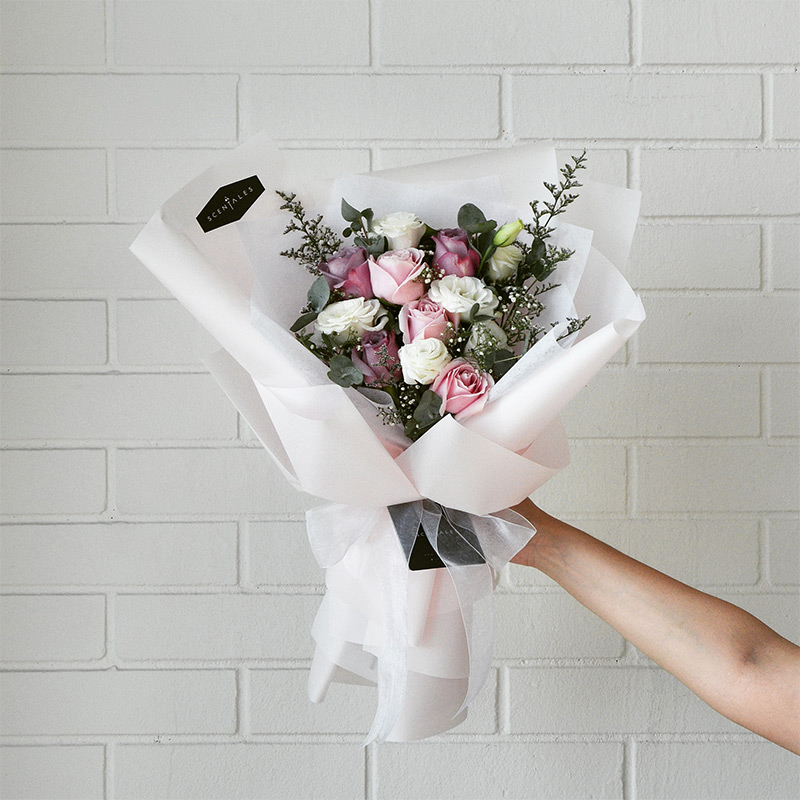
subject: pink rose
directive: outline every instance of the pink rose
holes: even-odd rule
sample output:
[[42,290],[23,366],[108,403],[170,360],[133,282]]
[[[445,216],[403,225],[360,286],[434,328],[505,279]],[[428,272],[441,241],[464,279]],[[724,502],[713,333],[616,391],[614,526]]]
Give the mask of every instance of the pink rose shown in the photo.
[[348,297],[360,296],[370,300],[375,296],[372,289],[367,258],[367,251],[361,247],[345,247],[319,266],[320,271],[327,281],[331,289],[339,289]]
[[391,331],[382,330],[366,332],[361,339],[362,350],[360,352],[354,348],[351,352],[351,359],[363,374],[366,385],[379,385],[386,384],[399,379],[400,375],[400,363],[395,333]]
[[422,272],[425,266],[423,252],[415,248],[408,248],[403,250],[389,251],[375,259],[371,257],[368,262],[371,282],[375,296],[397,305],[402,305],[408,302],[419,299],[426,289],[422,281],[415,280]]
[[403,341],[407,344],[418,339],[431,338],[443,338],[449,322],[453,323],[454,327],[458,326],[459,315],[450,313],[442,306],[425,295],[418,300],[404,304],[399,313],[399,325],[403,335]]
[[479,372],[474,365],[463,359],[455,359],[448,364],[436,378],[430,388],[442,398],[441,414],[450,413],[456,415],[457,420],[463,420],[481,411],[486,403],[488,393],[494,384],[492,377],[487,373]]
[[461,277],[471,277],[476,275],[480,262],[480,256],[478,252],[470,247],[467,232],[460,228],[441,229],[438,234],[432,237],[436,244],[436,248],[433,260],[433,266],[447,275],[455,275]]

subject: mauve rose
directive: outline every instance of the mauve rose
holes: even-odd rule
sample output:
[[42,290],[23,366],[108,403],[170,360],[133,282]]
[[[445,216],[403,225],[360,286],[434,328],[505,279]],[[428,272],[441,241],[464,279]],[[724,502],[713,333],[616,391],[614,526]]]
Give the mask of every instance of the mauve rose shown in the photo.
[[467,232],[460,228],[441,229],[438,234],[432,237],[436,245],[432,266],[447,275],[456,275],[460,277],[470,277],[476,275],[480,262],[480,256],[478,252],[470,247]]
[[459,319],[458,315],[450,313],[442,306],[425,295],[418,300],[407,303],[402,307],[399,313],[399,325],[403,335],[403,341],[407,344],[418,339],[431,338],[437,338],[442,339],[447,329],[448,321],[457,327]]
[[408,302],[419,299],[426,289],[422,281],[414,280],[420,275],[425,266],[423,252],[415,248],[408,248],[403,250],[389,251],[375,259],[371,256],[368,262],[371,284],[375,296],[397,305],[402,305]]
[[395,333],[393,331],[380,330],[365,333],[361,340],[362,349],[360,353],[355,347],[351,352],[351,358],[353,362],[362,372],[367,385],[385,384],[398,380],[400,376],[400,363]]
[[341,249],[333,256],[318,266],[320,271],[327,281],[331,289],[339,289],[348,297],[359,296],[368,299],[374,298],[367,261],[367,251],[361,247],[346,247]]
[[431,389],[442,398],[441,414],[452,413],[459,421],[472,416],[482,410],[485,405],[488,393],[494,384],[491,374],[479,372],[474,365],[463,359],[455,359],[444,368],[432,383]]

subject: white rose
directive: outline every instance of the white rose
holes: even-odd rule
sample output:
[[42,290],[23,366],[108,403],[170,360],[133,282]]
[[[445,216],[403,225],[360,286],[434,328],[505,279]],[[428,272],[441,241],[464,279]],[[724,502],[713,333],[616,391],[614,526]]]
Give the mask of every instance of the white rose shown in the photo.
[[365,300],[362,296],[330,304],[320,312],[315,322],[315,327],[318,332],[333,335],[338,341],[342,342],[354,337],[359,337],[368,331],[380,330],[385,326],[387,319],[386,315],[377,316],[381,310],[381,304],[377,299]]
[[452,313],[463,314],[468,314],[473,306],[478,302],[481,314],[493,314],[499,300],[490,289],[477,277],[462,277],[454,275],[447,275],[432,283],[428,292],[428,297]]
[[441,340],[436,338],[430,338],[418,340],[403,346],[399,350],[399,355],[404,381],[410,384],[421,384],[426,385],[432,383],[442,370],[452,359],[447,349]]
[[522,251],[514,245],[510,245],[505,247],[499,248],[491,255],[488,266],[487,275],[492,281],[499,281],[508,279],[514,275],[523,256]]
[[415,214],[408,212],[394,212],[375,220],[372,224],[372,228],[375,233],[388,237],[390,250],[400,250],[417,247],[427,227]]

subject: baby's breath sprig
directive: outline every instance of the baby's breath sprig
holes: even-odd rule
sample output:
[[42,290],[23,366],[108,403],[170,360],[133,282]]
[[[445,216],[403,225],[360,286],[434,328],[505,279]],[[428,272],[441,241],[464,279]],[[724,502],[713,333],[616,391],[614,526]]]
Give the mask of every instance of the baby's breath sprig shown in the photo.
[[342,241],[331,228],[324,224],[322,214],[307,220],[305,210],[301,201],[297,200],[295,194],[276,190],[276,194],[285,201],[279,209],[289,211],[293,218],[284,231],[284,235],[294,232],[299,232],[302,240],[301,246],[297,248],[289,248],[279,254],[299,262],[310,272],[315,275],[320,275],[319,265],[341,248]]

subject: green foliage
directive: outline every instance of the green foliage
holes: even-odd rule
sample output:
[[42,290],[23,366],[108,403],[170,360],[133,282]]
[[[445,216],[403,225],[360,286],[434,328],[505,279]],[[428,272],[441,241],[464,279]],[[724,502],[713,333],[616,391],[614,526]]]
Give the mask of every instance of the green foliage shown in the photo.
[[280,210],[287,210],[293,218],[284,231],[284,235],[294,232],[300,233],[302,243],[300,247],[281,251],[280,255],[299,261],[311,274],[320,275],[319,265],[339,249],[342,245],[342,241],[333,230],[323,223],[321,214],[311,219],[306,218],[305,209],[294,193],[290,194],[276,189],[276,193],[285,202],[280,206]]
[[363,374],[359,368],[353,364],[352,360],[345,355],[337,354],[330,359],[328,376],[332,381],[340,386],[345,387],[357,386],[363,383]]

